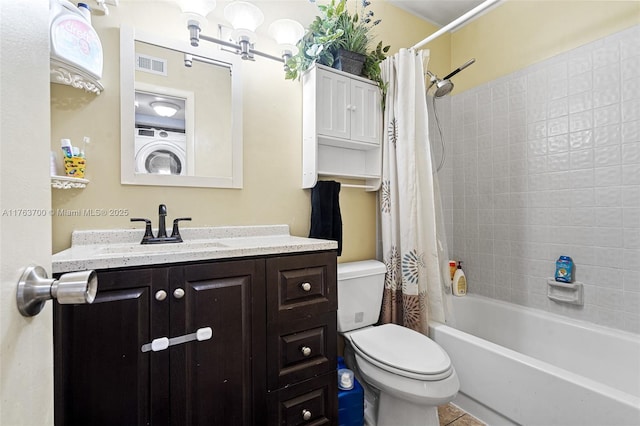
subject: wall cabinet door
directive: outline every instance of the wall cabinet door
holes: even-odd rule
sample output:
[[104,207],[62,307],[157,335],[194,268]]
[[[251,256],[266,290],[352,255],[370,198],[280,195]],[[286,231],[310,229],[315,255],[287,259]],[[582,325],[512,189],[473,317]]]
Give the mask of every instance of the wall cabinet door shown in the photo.
[[317,73],[317,128],[318,134],[331,137],[336,137],[361,142],[376,144],[380,144],[381,110],[379,88],[375,85],[359,80],[352,79],[346,76],[318,68]]
[[354,140],[374,144],[381,144],[381,122],[380,89],[375,85],[356,80],[351,80],[351,96],[350,100],[351,110],[351,139]]
[[327,136],[348,139],[351,137],[351,106],[350,102],[351,94],[351,81],[347,77],[324,71],[318,70],[317,79],[317,129],[318,133]]

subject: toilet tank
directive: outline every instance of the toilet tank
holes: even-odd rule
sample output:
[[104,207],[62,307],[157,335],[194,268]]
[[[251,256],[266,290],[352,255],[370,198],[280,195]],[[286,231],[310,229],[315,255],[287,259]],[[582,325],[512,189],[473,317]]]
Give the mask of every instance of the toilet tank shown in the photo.
[[386,266],[377,260],[362,261],[337,264],[338,309],[337,316],[337,327],[339,332],[346,332],[374,324],[378,321],[380,313],[383,295]]

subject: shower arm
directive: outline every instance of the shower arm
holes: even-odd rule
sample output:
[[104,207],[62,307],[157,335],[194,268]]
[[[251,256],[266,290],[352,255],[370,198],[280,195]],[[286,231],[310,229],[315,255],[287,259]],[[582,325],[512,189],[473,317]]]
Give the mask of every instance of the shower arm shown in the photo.
[[454,76],[466,68],[476,62],[475,58],[472,58],[464,64],[459,67],[455,70],[450,73],[441,80],[447,80]]

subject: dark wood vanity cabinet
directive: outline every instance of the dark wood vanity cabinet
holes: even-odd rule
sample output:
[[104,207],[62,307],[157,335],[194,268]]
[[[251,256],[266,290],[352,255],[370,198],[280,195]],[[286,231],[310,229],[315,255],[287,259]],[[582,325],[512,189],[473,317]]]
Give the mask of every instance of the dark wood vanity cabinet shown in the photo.
[[[54,305],[55,421],[57,425],[268,425],[337,424],[336,345],[336,253],[330,251],[261,258],[213,261],[176,265],[114,269],[98,271],[99,291],[92,305]],[[211,339],[180,342],[180,338],[211,327]],[[143,352],[142,348],[163,337],[169,338],[170,346],[163,350]]]

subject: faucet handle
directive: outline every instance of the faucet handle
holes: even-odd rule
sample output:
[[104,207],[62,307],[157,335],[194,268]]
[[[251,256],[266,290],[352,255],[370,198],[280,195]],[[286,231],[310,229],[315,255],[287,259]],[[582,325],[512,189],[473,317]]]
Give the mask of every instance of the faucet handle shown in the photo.
[[143,237],[142,243],[154,237],[153,235],[151,222],[149,219],[143,218],[131,218],[130,221],[133,222],[145,222],[146,226],[145,227],[145,233]]
[[180,234],[179,229],[178,223],[181,221],[189,221],[193,220],[189,217],[183,217],[181,218],[177,218],[173,220],[173,227],[172,231],[171,238],[174,238],[180,242],[182,242],[182,239]]

